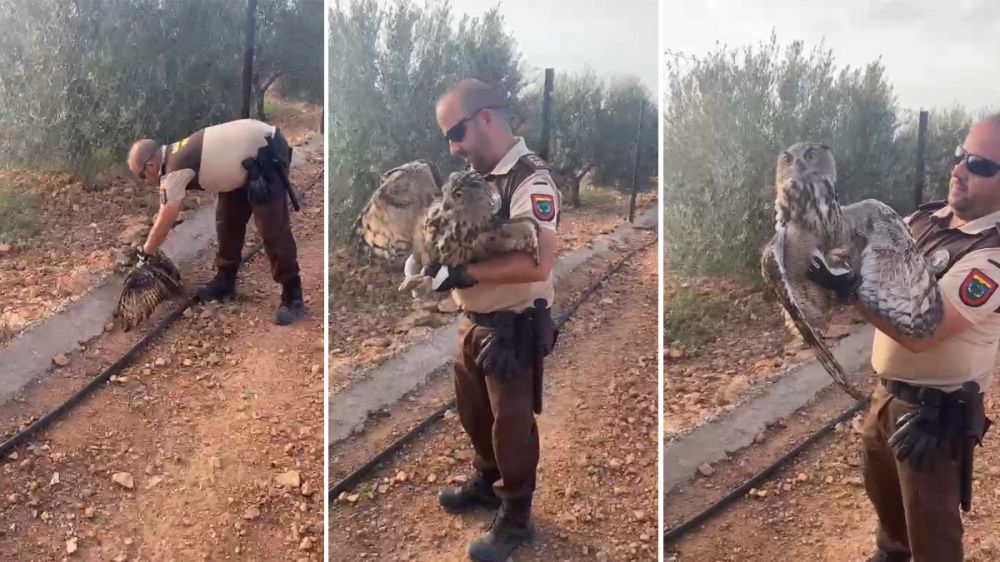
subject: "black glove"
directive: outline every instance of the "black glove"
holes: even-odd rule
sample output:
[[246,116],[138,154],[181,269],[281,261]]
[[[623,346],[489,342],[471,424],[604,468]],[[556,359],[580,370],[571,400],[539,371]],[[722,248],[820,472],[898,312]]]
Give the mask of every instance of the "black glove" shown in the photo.
[[444,265],[435,263],[425,267],[422,271],[423,275],[432,278],[432,289],[437,292],[445,292],[455,289],[462,289],[471,287],[477,283],[469,277],[464,266],[459,266],[451,267]]
[[841,303],[850,304],[854,302],[856,291],[861,284],[862,279],[860,274],[849,270],[843,273],[833,273],[822,259],[817,256],[812,256],[807,274],[807,278],[816,284],[835,293]]
[[146,265],[151,256],[145,253],[142,246],[136,246],[132,251],[128,261],[131,262],[133,267],[142,267]]

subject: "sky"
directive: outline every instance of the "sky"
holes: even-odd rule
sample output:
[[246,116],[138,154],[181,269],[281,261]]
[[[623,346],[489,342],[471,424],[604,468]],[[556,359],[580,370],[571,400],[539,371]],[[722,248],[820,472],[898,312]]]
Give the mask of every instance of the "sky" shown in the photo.
[[557,86],[560,73],[581,70],[589,65],[599,76],[634,74],[655,94],[657,90],[658,54],[657,37],[657,0],[454,0],[451,4],[455,13],[477,16],[498,5],[510,31],[516,39],[524,63],[531,69],[555,68]]
[[711,51],[717,44],[738,47],[768,40],[773,30],[783,46],[796,39],[804,40],[807,50],[823,41],[840,65],[861,66],[880,57],[901,107],[907,109],[948,107],[959,104],[973,111],[985,108],[1000,109],[1000,2],[993,0],[806,0],[786,2],[774,0],[663,0],[662,23],[663,49],[697,55]]

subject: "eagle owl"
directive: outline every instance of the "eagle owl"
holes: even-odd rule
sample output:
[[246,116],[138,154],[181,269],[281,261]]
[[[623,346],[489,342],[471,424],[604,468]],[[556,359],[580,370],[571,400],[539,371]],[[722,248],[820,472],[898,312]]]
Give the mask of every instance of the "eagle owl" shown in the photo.
[[[160,302],[182,291],[181,274],[174,264],[162,251],[158,251],[141,264],[135,265],[126,274],[113,317],[117,319],[124,331],[129,331],[141,321],[150,316]],[[138,256],[134,255],[128,259],[136,263]]]
[[351,234],[350,245],[355,255],[373,261],[380,261],[390,266],[400,266],[410,252],[413,232],[418,219],[434,198],[440,195],[442,180],[436,168],[425,160],[416,160],[389,170],[382,175],[382,184],[373,194],[355,221]]
[[[538,225],[533,218],[524,217],[508,220],[495,215],[500,205],[499,195],[478,172],[468,170],[451,174],[442,191],[442,196],[431,203],[417,222],[412,237],[413,243],[414,271],[419,271],[425,266],[435,262],[450,267],[473,263],[513,251],[529,252],[538,262]],[[427,279],[413,274],[405,279],[399,290],[415,289]]]
[[802,142],[791,146],[778,156],[776,176],[776,233],[764,250],[761,263],[764,280],[776,294],[790,320],[831,376],[851,395],[860,399],[863,394],[848,383],[844,372],[820,337],[826,325],[825,317],[832,303],[831,293],[808,280],[806,275],[812,258],[819,258],[833,273],[860,272],[862,282],[856,292],[861,304],[906,337],[920,338],[933,334],[943,315],[942,298],[934,276],[915,244],[904,221],[887,204],[871,199],[841,207],[837,198],[835,161],[830,147],[818,143]]

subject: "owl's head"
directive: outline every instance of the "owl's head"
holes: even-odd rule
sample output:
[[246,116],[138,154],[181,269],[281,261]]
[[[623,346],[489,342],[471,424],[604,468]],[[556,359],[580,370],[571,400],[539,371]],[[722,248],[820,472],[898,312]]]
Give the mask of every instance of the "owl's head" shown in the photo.
[[778,155],[776,170],[777,185],[782,185],[786,180],[793,178],[810,182],[821,179],[826,179],[835,184],[836,180],[836,167],[834,158],[831,148],[824,144],[812,142],[800,142],[792,145]]
[[487,183],[482,175],[472,170],[466,170],[451,174],[442,189],[442,208],[447,211],[461,214],[462,218],[469,220],[485,220],[497,212],[500,207],[500,196],[491,185]]

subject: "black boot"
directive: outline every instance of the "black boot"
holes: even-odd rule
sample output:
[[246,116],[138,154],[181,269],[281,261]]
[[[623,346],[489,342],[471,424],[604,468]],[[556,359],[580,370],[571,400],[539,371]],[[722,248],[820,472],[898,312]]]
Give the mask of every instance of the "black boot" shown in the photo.
[[493,490],[493,485],[500,477],[498,472],[484,473],[477,472],[474,476],[468,479],[462,486],[443,489],[439,495],[439,504],[450,513],[460,513],[475,508],[497,509],[501,503],[500,499]]
[[908,553],[894,552],[888,552],[879,550],[866,562],[910,562],[912,556]]
[[303,315],[305,310],[302,293],[301,280],[299,276],[297,276],[283,284],[281,299],[281,303],[275,314],[274,322],[279,325],[287,325]]
[[207,302],[215,300],[222,300],[235,297],[235,286],[237,271],[237,267],[220,267],[212,280],[198,289],[195,295],[203,302]]
[[507,560],[515,549],[533,540],[535,531],[530,515],[532,498],[531,496],[503,502],[489,530],[471,543],[468,552],[470,558],[478,562],[502,562]]

